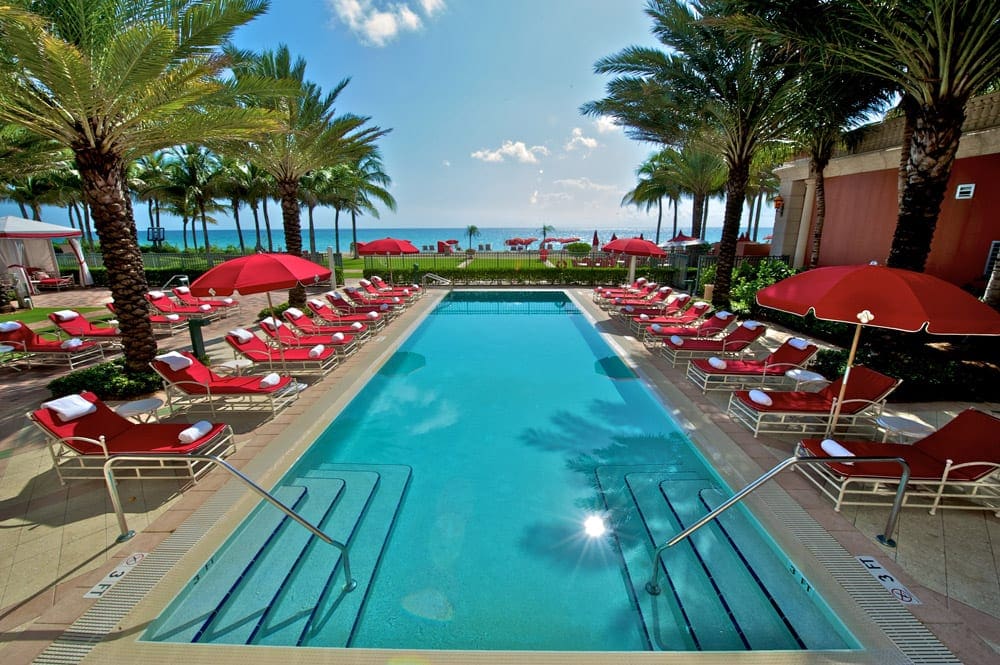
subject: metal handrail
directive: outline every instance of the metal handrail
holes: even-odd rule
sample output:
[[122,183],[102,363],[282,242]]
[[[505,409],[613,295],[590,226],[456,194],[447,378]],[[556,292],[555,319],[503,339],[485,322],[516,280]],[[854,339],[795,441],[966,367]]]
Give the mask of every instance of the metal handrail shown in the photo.
[[355,589],[358,583],[351,576],[348,546],[333,539],[303,518],[226,461],[212,455],[196,454],[163,454],[161,455],[123,455],[111,457],[104,464],[105,479],[121,532],[115,542],[125,542],[134,536],[135,532],[128,528],[114,475],[113,467],[116,462],[125,461],[171,461],[176,460],[205,462],[222,467],[267,501],[322,540],[340,550],[344,564],[345,581],[344,592],[349,592]]
[[651,575],[645,586],[646,591],[652,595],[658,595],[661,591],[658,581],[660,572],[660,559],[664,551],[684,540],[727,510],[738,503],[784,469],[799,464],[823,464],[835,462],[844,463],[867,462],[896,462],[902,467],[899,486],[888,518],[884,533],[875,536],[879,542],[890,547],[895,547],[896,543],[891,536],[895,529],[898,513],[901,508],[906,485],[910,475],[909,465],[902,457],[848,457],[792,457],[784,460],[689,527],[656,549],[653,556]]
[[160,289],[165,291],[174,282],[175,278],[181,286],[188,286],[190,279],[187,275],[183,274],[177,274],[171,276],[166,283],[161,286]]
[[422,280],[425,285],[429,280],[442,285],[452,285],[452,281],[439,275],[432,273],[424,273]]

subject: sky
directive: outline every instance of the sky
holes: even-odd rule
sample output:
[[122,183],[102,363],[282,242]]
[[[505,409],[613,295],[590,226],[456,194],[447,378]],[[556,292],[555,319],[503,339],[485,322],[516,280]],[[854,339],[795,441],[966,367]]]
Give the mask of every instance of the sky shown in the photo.
[[[274,49],[283,44],[307,62],[306,77],[328,91],[346,77],[351,81],[338,98],[336,111],[371,116],[371,124],[393,130],[379,142],[398,211],[381,210],[381,220],[359,219],[359,226],[414,227],[496,227],[617,228],[655,224],[655,208],[651,213],[619,205],[624,194],[636,184],[635,170],[657,147],[629,140],[609,119],[581,116],[580,105],[603,97],[607,76],[593,74],[593,63],[632,44],[656,46],[642,0],[271,0],[269,12],[235,32],[236,45],[255,50]],[[333,227],[333,210],[316,209],[317,226]],[[712,203],[709,225],[721,225],[722,203]],[[46,210],[45,220],[64,224],[65,212]],[[680,207],[682,226],[690,226],[690,200]],[[2,204],[0,214],[19,214],[15,205]],[[280,208],[272,201],[273,219],[280,219]],[[169,228],[180,228],[178,220],[164,223]]]

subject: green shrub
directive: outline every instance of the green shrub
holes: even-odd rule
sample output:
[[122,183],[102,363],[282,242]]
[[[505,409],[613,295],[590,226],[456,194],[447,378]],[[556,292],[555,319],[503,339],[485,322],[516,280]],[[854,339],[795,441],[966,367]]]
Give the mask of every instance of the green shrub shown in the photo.
[[259,311],[257,317],[258,321],[268,317],[272,317],[280,321],[282,320],[282,313],[290,307],[290,305],[287,301],[270,308],[265,308]]
[[741,263],[734,273],[732,285],[730,292],[730,306],[734,313],[742,315],[753,315],[757,311],[756,296],[757,291],[793,275],[796,271],[781,260],[763,260],[755,265],[749,262]]
[[152,393],[162,388],[162,380],[154,371],[128,372],[124,366],[124,359],[120,358],[106,363],[74,371],[51,381],[47,387],[55,398],[88,390],[95,393],[103,400],[127,400]]
[[593,248],[589,243],[581,242],[566,244],[563,248],[566,252],[575,255],[585,255],[590,254]]

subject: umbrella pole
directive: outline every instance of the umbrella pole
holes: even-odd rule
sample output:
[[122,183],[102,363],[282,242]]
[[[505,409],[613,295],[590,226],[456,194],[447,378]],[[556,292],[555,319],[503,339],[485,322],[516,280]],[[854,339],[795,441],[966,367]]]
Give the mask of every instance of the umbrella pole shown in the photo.
[[[279,337],[277,341],[282,368],[287,376],[289,373],[285,359],[283,345],[281,342]],[[273,305],[270,291],[267,291],[266,294],[268,302],[268,308],[271,316],[276,322],[277,320],[275,316],[274,317]]]
[[634,254],[630,258],[628,274],[627,279],[627,284],[631,285],[635,281],[636,264],[637,258]]
[[843,400],[845,395],[851,369],[854,362],[859,341],[862,325],[859,323],[856,328],[850,349],[846,367],[841,386],[827,430],[826,436],[832,435],[835,425],[840,413]]

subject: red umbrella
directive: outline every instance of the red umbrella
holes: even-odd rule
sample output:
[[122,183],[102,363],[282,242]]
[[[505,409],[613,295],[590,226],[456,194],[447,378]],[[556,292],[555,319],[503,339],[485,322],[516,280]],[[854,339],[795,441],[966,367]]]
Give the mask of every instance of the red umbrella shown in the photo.
[[663,244],[663,246],[674,247],[679,247],[697,244],[703,242],[698,238],[680,233],[678,234]]
[[600,243],[597,231],[595,230],[591,243],[592,247],[597,247]]
[[509,246],[517,246],[521,245],[526,244],[523,238],[517,237],[513,237],[515,238],[506,239],[505,244]]
[[613,233],[611,237],[611,241],[613,241],[617,240],[617,237],[615,233]]
[[923,330],[928,333],[943,335],[1000,335],[1000,313],[953,284],[927,274],[876,265],[850,265],[818,268],[789,277],[757,292],[757,302],[763,306],[803,316],[811,312],[819,319],[856,324],[840,394],[831,422],[831,428],[836,420],[855,356],[862,327],[869,326],[912,332]]
[[451,239],[444,241],[447,244],[451,245],[455,245],[459,244],[459,240],[455,239]]
[[385,238],[371,241],[358,248],[358,253],[362,255],[397,255],[419,253],[419,249],[412,245],[408,240],[404,240],[387,237]]
[[613,253],[620,253],[635,256],[665,256],[666,252],[657,246],[653,242],[640,238],[623,238],[621,239],[614,239],[610,242],[602,247],[602,251]]

